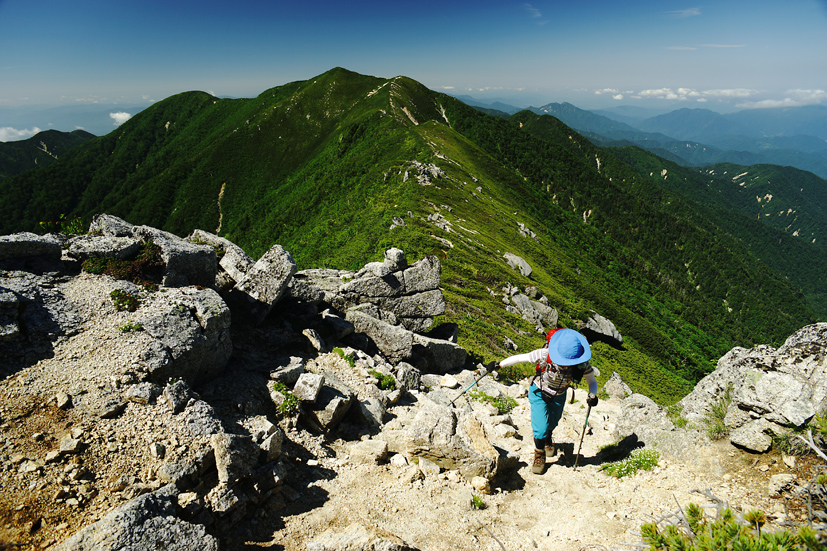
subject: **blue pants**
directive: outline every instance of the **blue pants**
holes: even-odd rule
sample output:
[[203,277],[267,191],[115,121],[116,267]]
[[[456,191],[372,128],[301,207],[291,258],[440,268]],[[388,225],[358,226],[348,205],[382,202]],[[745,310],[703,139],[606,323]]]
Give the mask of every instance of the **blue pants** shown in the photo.
[[532,383],[529,389],[528,395],[530,406],[531,423],[533,434],[535,440],[544,440],[549,437],[561,418],[566,400],[567,391],[554,397],[546,396]]

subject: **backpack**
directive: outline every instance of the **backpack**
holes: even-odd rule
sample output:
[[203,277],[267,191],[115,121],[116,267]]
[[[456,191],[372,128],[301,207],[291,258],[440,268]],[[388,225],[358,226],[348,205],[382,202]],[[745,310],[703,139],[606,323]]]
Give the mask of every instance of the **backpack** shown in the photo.
[[[585,372],[585,369],[574,366],[570,366],[568,369],[570,370],[572,383],[576,384],[580,383]],[[540,377],[547,368],[548,365],[552,363],[550,358],[547,354],[546,364],[542,366],[540,361],[536,365],[536,377]],[[548,331],[546,338],[545,346],[547,347],[552,336],[562,328],[555,328]]]

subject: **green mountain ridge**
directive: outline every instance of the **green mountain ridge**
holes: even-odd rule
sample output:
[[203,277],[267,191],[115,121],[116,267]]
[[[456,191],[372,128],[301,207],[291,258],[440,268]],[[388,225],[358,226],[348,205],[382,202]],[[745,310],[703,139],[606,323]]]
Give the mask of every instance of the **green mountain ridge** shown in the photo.
[[[442,262],[447,311],[437,322],[456,322],[460,328],[459,342],[477,359],[490,360],[506,356],[505,336],[525,351],[541,346],[542,338],[530,323],[504,309],[503,286],[536,287],[558,311],[562,326],[577,327],[595,310],[613,321],[625,339],[621,350],[598,342],[594,347],[604,378],[616,370],[633,388],[667,404],[677,399],[731,347],[780,342],[793,331],[817,319],[803,292],[780,272],[769,268],[746,244],[697,213],[697,205],[621,159],[610,149],[601,149],[554,118],[523,112],[506,119],[487,115],[403,76],[390,79],[363,76],[338,67],[314,78],[273,88],[252,99],[218,99],[200,91],[178,94],[149,107],[113,131],[65,154],[55,165],[0,181],[0,234],[36,229],[41,220],[55,220],[63,212],[86,219],[101,211],[184,235],[196,227],[227,237],[256,258],[276,242],[291,252],[300,269],[319,267],[355,268],[382,257],[383,250],[396,245],[411,259],[434,253]],[[534,268],[530,279],[509,268],[502,257],[506,251],[523,257]],[[538,119],[546,119],[542,133],[531,131]],[[535,239],[519,232],[524,225],[536,233]]]
[[55,130],[45,130],[25,140],[6,142],[0,142],[0,181],[4,178],[31,170],[48,166],[56,161],[67,151],[95,137],[94,135],[83,130],[77,130],[70,132],[62,132]]

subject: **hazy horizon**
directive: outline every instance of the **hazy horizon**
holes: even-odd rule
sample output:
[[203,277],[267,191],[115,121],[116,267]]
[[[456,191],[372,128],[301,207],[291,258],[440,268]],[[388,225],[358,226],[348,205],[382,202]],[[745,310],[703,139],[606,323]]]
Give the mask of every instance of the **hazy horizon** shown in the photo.
[[[183,91],[201,90],[217,96],[254,97],[266,89],[315,76],[337,66],[376,77],[408,76],[435,90],[490,103],[498,99],[520,108],[564,101],[589,110],[629,105],[662,111],[698,106],[723,113],[752,108],[827,104],[827,0],[756,1],[724,0],[709,6],[669,0],[562,2],[556,1],[508,2],[491,0],[406,3],[395,0],[358,0],[352,3],[248,0],[233,4],[213,0],[168,2],[83,0],[79,2],[0,0],[0,47],[5,54],[0,69],[0,126],[19,132],[27,130],[10,116],[33,108],[72,105],[147,105]],[[112,117],[113,129],[125,116]]]

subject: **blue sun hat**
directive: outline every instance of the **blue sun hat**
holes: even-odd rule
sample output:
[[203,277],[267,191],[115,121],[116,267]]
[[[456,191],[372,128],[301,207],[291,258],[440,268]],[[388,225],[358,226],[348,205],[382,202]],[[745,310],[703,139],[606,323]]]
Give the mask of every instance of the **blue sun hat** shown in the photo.
[[565,366],[576,365],[588,361],[591,357],[591,348],[586,338],[577,331],[570,329],[561,329],[553,334],[548,343],[548,355],[552,362],[558,365]]

